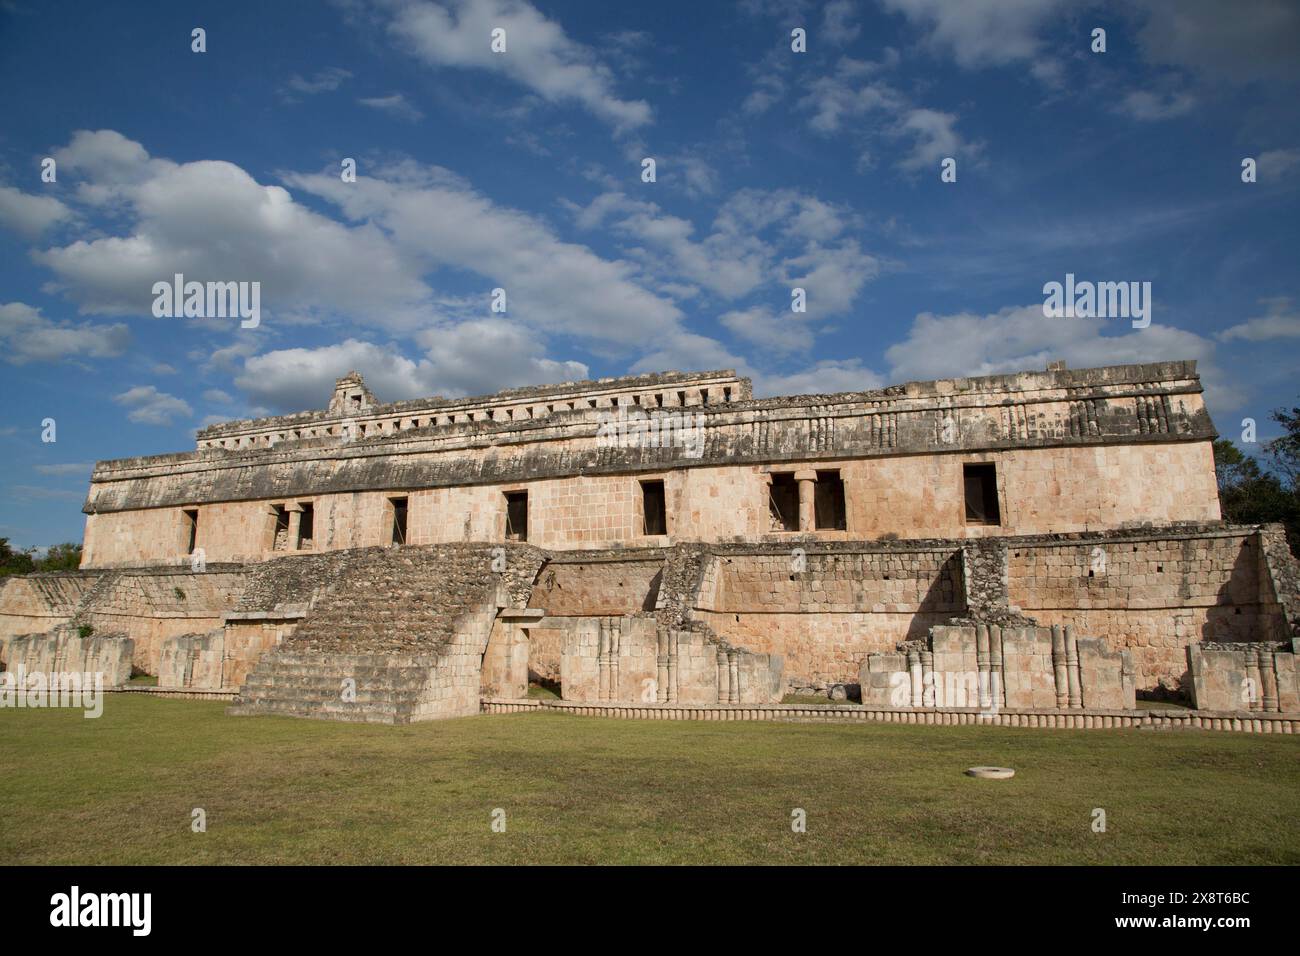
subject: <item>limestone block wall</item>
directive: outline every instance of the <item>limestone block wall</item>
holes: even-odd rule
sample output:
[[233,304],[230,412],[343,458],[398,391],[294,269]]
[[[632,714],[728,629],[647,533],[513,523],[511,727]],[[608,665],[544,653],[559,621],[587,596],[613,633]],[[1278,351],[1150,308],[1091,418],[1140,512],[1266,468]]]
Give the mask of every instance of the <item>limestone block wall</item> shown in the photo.
[[530,607],[546,609],[548,618],[594,616],[614,616],[655,610],[659,581],[665,557],[661,552],[642,553],[632,556],[609,556],[591,555],[589,560],[553,558],[542,567],[530,599]]
[[96,572],[64,572],[3,579],[0,583],[0,660],[5,660],[3,635],[51,630],[64,622],[92,626],[97,633],[122,633],[132,639],[135,667],[146,674],[158,674],[160,644],[170,637],[209,630],[221,625],[224,614],[237,603],[246,579],[244,569],[221,566],[194,573],[186,567]]
[[861,665],[859,679],[864,705],[901,708],[978,707],[990,712],[998,709],[1069,710],[1133,709],[1136,689],[1129,653],[1110,649],[1102,639],[1077,636],[1073,628],[1005,627],[994,625],[933,627],[925,640],[905,642],[898,651],[868,655]]
[[163,643],[159,655],[158,684],[159,688],[223,690],[224,640],[224,629],[218,628],[206,634],[189,634],[171,638]]
[[1190,645],[1187,649],[1191,694],[1195,707],[1205,710],[1247,712],[1252,711],[1300,713],[1300,675],[1297,671],[1297,662],[1300,658],[1300,639],[1287,642],[1264,641],[1247,643],[1210,643]]
[[783,690],[780,656],[754,653],[722,644],[705,630],[682,630],[660,626],[652,615],[574,619],[564,628],[565,642],[561,657],[561,687],[564,701],[620,701],[647,704],[771,703],[780,701]]
[[288,617],[276,614],[243,616],[237,619],[228,616],[222,629],[222,665],[220,689],[235,690],[242,686],[249,673],[263,654],[280,644],[293,634],[301,616]]
[[0,577],[0,663],[6,659],[4,646],[7,638],[20,634],[44,633],[70,621],[87,592],[91,590],[101,577],[100,573],[78,571]]
[[237,604],[246,579],[244,570],[209,569],[203,572],[192,572],[187,568],[142,572],[123,572],[104,577],[94,591],[88,592],[78,610],[76,622],[90,624],[98,631],[123,632],[133,640],[135,668],[147,674],[157,675],[163,641],[182,634],[205,632],[222,625],[225,613]]
[[1193,642],[1279,639],[1288,627],[1262,558],[1260,535],[1252,529],[1209,530],[1193,533],[1163,533],[1157,537],[1114,537],[1065,542],[1010,542],[1007,556],[1010,604],[1042,624],[1069,623],[1133,653],[1140,687],[1178,686],[1186,670],[1185,649]]
[[131,639],[121,634],[104,634],[82,637],[75,626],[62,626],[49,633],[10,637],[7,669],[17,672],[20,668],[29,674],[39,672],[48,675],[52,673],[102,674],[104,688],[120,687],[131,678],[133,649]]
[[[311,490],[283,497],[92,513],[87,519],[83,568],[99,568],[165,564],[189,565],[186,507],[199,510],[196,544],[209,562],[249,562],[276,557],[273,505],[313,505],[312,550],[323,551],[390,544],[392,520],[389,498],[403,496],[408,500],[407,544],[505,540],[505,491],[528,492],[528,540],[539,547],[558,550],[600,547],[651,547],[678,541],[792,540],[791,533],[772,531],[766,479],[769,471],[838,470],[844,482],[847,529],[810,532],[812,539],[845,540],[892,535],[907,538],[950,538],[1079,531],[1149,522],[1219,520],[1218,501],[1209,442],[1160,443],[1030,448],[976,452],[934,452],[923,455],[851,457],[829,461],[810,459],[741,465],[706,465],[683,461],[675,468],[606,475],[581,475],[431,488],[393,486],[385,489],[336,493]],[[996,527],[965,522],[962,466],[979,462],[995,463],[1002,520]],[[664,481],[668,535],[645,536],[641,484],[644,479]],[[479,451],[466,449],[465,473],[473,473]]]
[[883,548],[877,551],[751,553],[719,553],[712,558],[692,617],[708,624],[724,641],[754,652],[779,655],[784,659],[786,683],[791,689],[852,680],[866,655],[891,649],[900,641],[923,636],[929,628],[964,612],[960,552],[950,547],[908,550]]

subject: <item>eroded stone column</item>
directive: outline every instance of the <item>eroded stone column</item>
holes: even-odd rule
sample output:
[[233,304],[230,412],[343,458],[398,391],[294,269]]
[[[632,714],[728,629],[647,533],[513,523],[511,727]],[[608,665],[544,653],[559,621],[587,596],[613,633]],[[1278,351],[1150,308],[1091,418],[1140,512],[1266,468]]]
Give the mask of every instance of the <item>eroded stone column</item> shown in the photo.
[[1064,634],[1062,625],[1052,625],[1051,629],[1052,641],[1052,655],[1054,668],[1056,695],[1056,705],[1058,709],[1066,709],[1068,704],[1068,688],[1067,659]]
[[601,618],[599,624],[598,659],[598,700],[605,701],[610,699],[609,643],[610,639],[608,620]]
[[656,702],[665,703],[668,699],[668,655],[667,648],[669,637],[668,630],[660,629],[657,634],[657,657],[656,661],[657,671]]
[[1247,678],[1249,682],[1250,693],[1248,699],[1248,710],[1257,711],[1263,709],[1262,696],[1262,685],[1258,650],[1253,647],[1247,647],[1245,651],[1245,659]]
[[980,624],[975,627],[977,672],[978,704],[983,710],[991,706],[991,659],[989,643],[989,630],[987,625]]
[[1264,711],[1279,711],[1278,696],[1278,688],[1275,667],[1275,660],[1273,651],[1269,649],[1261,649],[1259,656],[1260,662],[1262,697],[1261,706]]
[[997,625],[990,625],[989,630],[990,670],[990,692],[991,708],[1001,707],[1004,702],[1003,697],[1003,651],[1002,628]]
[[728,664],[727,651],[720,646],[717,653],[718,687],[718,703],[727,703],[730,698],[730,670]]
[[1067,679],[1068,683],[1068,708],[1073,709],[1082,709],[1082,696],[1077,641],[1072,625],[1067,625],[1064,630],[1066,650]]
[[935,677],[933,669],[933,652],[926,650],[920,650],[919,655],[921,660],[923,693],[922,697],[923,707],[937,707],[940,699],[935,686]]
[[304,509],[300,504],[294,502],[286,505],[289,520],[288,529],[288,535],[286,543],[286,550],[297,550],[302,516]]
[[667,634],[667,656],[666,660],[667,686],[666,690],[668,703],[675,703],[678,698],[678,656],[679,632],[670,630]]
[[729,688],[729,703],[740,703],[739,666],[739,651],[731,650],[728,654]]
[[609,700],[614,701],[620,699],[620,675],[619,671],[621,648],[621,620],[612,618],[609,623],[610,638],[609,651]]
[[910,648],[907,652],[907,659],[911,685],[910,706],[914,708],[921,708],[923,701],[923,670],[919,652],[916,648]]
[[795,479],[798,484],[799,510],[799,531],[804,532],[815,530],[815,494],[816,474],[815,470],[800,470],[795,472]]

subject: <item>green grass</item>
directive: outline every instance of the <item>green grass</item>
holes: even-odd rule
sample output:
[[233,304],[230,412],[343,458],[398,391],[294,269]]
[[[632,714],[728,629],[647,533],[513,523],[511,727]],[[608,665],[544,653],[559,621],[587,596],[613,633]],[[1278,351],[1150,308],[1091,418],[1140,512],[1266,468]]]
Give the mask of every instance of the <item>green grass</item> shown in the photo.
[[[228,718],[221,703],[110,695],[101,719],[85,720],[77,710],[0,710],[0,864],[215,863],[963,863],[1297,864],[1300,856],[1300,737],[1191,732],[1075,731],[861,724],[624,721],[542,713],[474,717],[397,727],[272,718]],[[961,774],[970,765],[1011,765],[1018,773],[1011,781],[975,780]],[[491,832],[490,813],[498,806],[506,811],[507,832]],[[791,809],[807,810],[807,833],[791,832]],[[208,832],[191,833],[191,810],[206,810]],[[1107,833],[1094,833],[1090,826],[1096,806],[1107,811]]]
[[819,695],[790,693],[783,696],[781,704],[798,705],[809,707],[850,706],[855,703],[851,701],[832,701],[827,697]]

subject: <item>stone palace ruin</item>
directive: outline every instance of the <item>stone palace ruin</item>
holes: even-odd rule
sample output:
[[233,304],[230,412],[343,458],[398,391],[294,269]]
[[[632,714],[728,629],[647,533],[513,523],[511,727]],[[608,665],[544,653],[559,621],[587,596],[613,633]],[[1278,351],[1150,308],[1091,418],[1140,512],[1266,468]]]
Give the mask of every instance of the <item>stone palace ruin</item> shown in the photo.
[[[753,399],[749,381],[730,372],[669,373],[508,390],[480,398],[378,402],[355,372],[339,380],[325,410],[206,427],[191,452],[98,462],[91,479],[81,570],[0,579],[0,655],[9,670],[56,667],[157,675],[157,693],[231,697],[231,712],[394,722],[543,707],[632,716],[719,719],[829,714],[780,702],[790,693],[850,701],[838,716],[947,723],[984,720],[1034,726],[1125,726],[1153,719],[1134,709],[1136,694],[1176,696],[1196,709],[1169,717],[1198,726],[1300,733],[1296,654],[1300,623],[1300,577],[1280,527],[1222,523],[1212,453],[1214,435],[1194,362],[1170,362],[916,382],[865,392]],[[529,700],[529,682],[554,688],[560,701]]]

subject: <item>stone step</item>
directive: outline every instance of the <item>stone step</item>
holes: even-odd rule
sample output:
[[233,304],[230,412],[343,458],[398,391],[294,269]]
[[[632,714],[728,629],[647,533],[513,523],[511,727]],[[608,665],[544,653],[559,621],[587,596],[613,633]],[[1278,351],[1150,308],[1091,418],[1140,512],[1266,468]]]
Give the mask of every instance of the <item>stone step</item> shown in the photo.
[[255,701],[234,704],[225,711],[232,716],[253,716],[262,715],[328,719],[348,722],[393,724],[409,722],[410,711],[391,708],[380,710],[355,707],[349,710],[322,707],[312,702],[276,701]]

